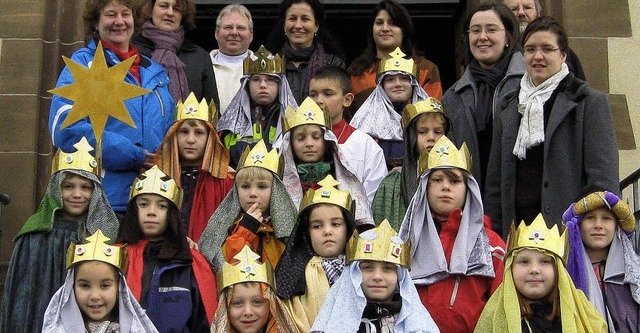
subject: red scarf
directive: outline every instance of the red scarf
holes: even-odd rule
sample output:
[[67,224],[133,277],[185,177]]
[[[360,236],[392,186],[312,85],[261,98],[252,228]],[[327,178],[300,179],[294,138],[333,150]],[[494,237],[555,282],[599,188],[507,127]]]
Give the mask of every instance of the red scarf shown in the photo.
[[137,48],[133,45],[129,43],[129,49],[126,53],[122,51],[114,45],[107,42],[101,38],[100,39],[102,46],[107,48],[114,52],[121,62],[135,55],[136,55],[135,59],[132,65],[129,70],[129,71],[136,79],[139,86],[141,82],[140,77],[140,71],[139,66],[141,57]]

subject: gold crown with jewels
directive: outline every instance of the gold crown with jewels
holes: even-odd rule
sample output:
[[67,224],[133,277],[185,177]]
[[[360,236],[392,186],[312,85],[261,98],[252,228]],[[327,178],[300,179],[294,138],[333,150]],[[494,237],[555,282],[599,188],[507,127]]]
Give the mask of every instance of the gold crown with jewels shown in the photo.
[[283,157],[278,155],[277,149],[274,148],[270,151],[268,151],[265,143],[262,139],[252,148],[246,147],[241,156],[237,167],[237,171],[247,167],[259,167],[270,171],[279,177],[282,178],[284,164]]
[[407,55],[398,47],[389,54],[389,58],[381,59],[380,63],[378,67],[378,75],[390,71],[401,71],[411,75],[415,78],[419,77],[418,76],[418,67],[415,63],[413,59],[409,59],[403,58]]
[[423,114],[428,113],[437,113],[442,114],[445,120],[444,128],[446,132],[450,126],[449,123],[450,122],[444,111],[442,104],[437,98],[430,97],[425,100],[417,102],[413,104],[407,104],[403,110],[402,115],[402,123],[403,129],[407,130],[407,128],[415,118]]
[[84,261],[101,261],[112,265],[116,267],[121,271],[124,271],[126,267],[126,245],[119,246],[107,244],[111,240],[103,234],[101,230],[97,230],[94,234],[86,238],[87,243],[79,244],[70,243],[67,253],[67,268],[69,268],[75,264]]
[[181,207],[182,197],[182,190],[177,185],[174,180],[165,174],[155,165],[152,168],[139,175],[134,181],[131,189],[130,198],[131,199],[141,194],[157,194],[171,201],[179,208]]
[[297,110],[295,110],[290,106],[288,106],[283,120],[284,126],[284,131],[287,132],[293,128],[302,125],[306,125],[313,124],[318,125],[327,129],[331,129],[332,127],[331,118],[327,109],[326,108],[322,108],[309,97],[307,97],[299,106]]
[[354,232],[347,245],[346,250],[346,259],[348,263],[357,260],[367,260],[387,262],[400,265],[410,269],[411,258],[410,247],[410,242],[402,240],[394,229],[390,225],[386,218],[378,227],[366,231],[362,233]]
[[431,151],[428,154],[426,151],[421,154],[419,158],[419,174],[421,175],[426,171],[434,168],[443,167],[454,167],[462,169],[470,173],[472,172],[472,162],[470,153],[465,142],[463,143],[460,149],[457,149],[453,143],[446,136],[442,136],[434,145]]
[[243,62],[243,75],[266,74],[284,74],[284,59],[277,54],[274,57],[262,44],[259,49],[251,55],[248,55]]
[[184,102],[178,101],[176,108],[176,121],[186,119],[195,119],[204,121],[209,122],[213,124],[215,120],[212,116],[217,114],[217,110],[213,101],[208,105],[204,97],[199,103],[193,91],[191,92],[185,100]]
[[549,229],[542,215],[538,214],[531,224],[527,225],[523,220],[516,230],[514,222],[512,222],[507,243],[508,245],[507,250],[508,254],[520,248],[533,248],[542,249],[555,254],[566,262],[568,251],[568,242],[566,229],[561,235],[557,225],[555,224]]
[[225,262],[222,267],[221,271],[217,274],[218,292],[220,293],[227,287],[236,284],[246,282],[260,282],[265,283],[273,287],[275,286],[273,268],[269,262],[260,263],[260,256],[253,252],[248,245],[245,245],[240,252],[233,257],[237,262],[232,264]]
[[301,212],[310,206],[323,203],[336,205],[343,208],[353,216],[355,207],[354,201],[351,196],[349,191],[337,189],[339,182],[334,179],[330,173],[329,175],[317,183],[321,187],[317,189],[310,188],[306,193],[302,200],[300,210]]
[[66,153],[59,149],[56,152],[52,160],[52,174],[53,174],[61,170],[66,170],[70,169],[87,171],[98,175],[98,164],[95,158],[89,153],[95,149],[90,145],[85,137],[83,137],[73,146],[76,148],[76,152],[70,153]]

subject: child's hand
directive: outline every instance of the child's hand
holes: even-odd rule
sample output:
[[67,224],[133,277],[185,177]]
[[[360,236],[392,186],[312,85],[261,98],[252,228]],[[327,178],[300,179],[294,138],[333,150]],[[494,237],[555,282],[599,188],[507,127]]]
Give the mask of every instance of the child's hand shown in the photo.
[[194,250],[199,251],[198,243],[194,242],[193,240],[186,236],[188,244],[190,249],[196,249]]
[[250,215],[261,223],[263,222],[262,211],[258,208],[259,204],[256,202],[245,212]]

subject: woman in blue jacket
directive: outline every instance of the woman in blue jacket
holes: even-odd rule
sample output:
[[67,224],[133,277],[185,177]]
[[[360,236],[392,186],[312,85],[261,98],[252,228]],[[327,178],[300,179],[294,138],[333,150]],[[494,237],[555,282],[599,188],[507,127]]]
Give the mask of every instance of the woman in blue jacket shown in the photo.
[[[88,68],[93,60],[98,42],[102,43],[107,66],[111,67],[135,55],[136,58],[123,81],[150,90],[147,94],[123,101],[136,127],[132,127],[116,119],[108,119],[102,137],[102,157],[103,177],[102,181],[106,195],[115,212],[122,214],[126,212],[130,185],[141,169],[147,169],[153,165],[153,153],[158,147],[174,119],[174,102],[168,90],[169,78],[163,67],[140,54],[130,42],[136,27],[139,26],[140,9],[137,0],[89,0],[83,17],[88,31],[94,35],[84,48],[78,49],[70,59]],[[73,106],[73,101],[59,96],[53,96],[48,124],[53,144],[64,151],[71,151],[73,145],[84,136],[88,138],[92,146],[96,145],[90,122],[86,118],[63,129],[61,127]],[[72,84],[75,80],[66,66],[60,74],[56,87]]]

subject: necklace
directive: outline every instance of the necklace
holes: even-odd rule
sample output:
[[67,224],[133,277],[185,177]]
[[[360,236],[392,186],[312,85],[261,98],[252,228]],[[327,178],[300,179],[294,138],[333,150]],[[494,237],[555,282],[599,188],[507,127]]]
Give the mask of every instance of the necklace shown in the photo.
[[340,140],[347,126],[346,120],[345,123],[340,133],[337,138],[338,143],[340,143]]

